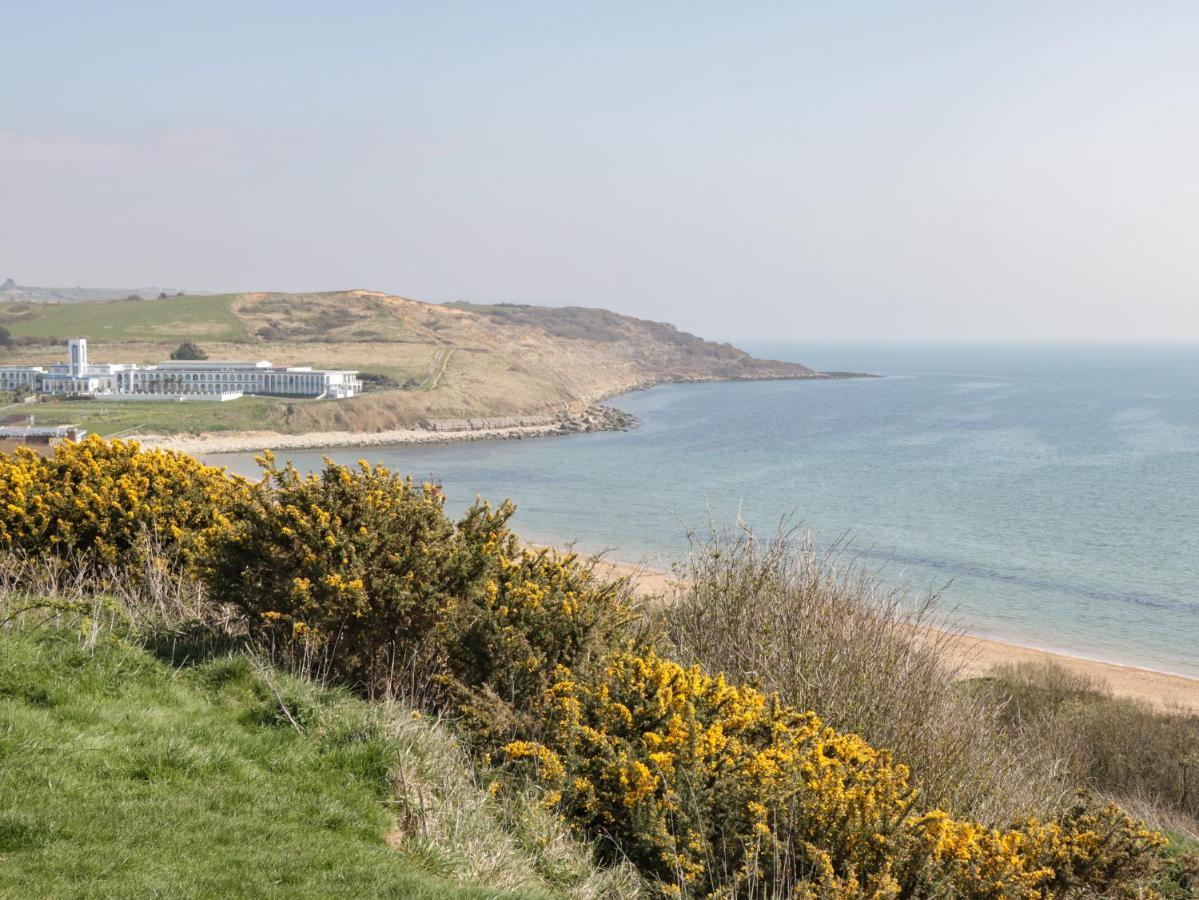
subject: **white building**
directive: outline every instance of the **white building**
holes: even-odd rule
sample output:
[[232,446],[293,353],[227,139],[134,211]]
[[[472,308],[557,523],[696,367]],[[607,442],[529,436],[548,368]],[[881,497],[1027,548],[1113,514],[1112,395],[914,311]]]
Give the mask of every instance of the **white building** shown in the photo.
[[89,368],[87,354],[87,340],[82,338],[78,338],[68,341],[69,353],[69,374],[75,377],[85,377]]
[[33,366],[0,366],[0,392],[11,392],[26,388],[36,391],[41,380],[47,373],[46,368]]
[[340,370],[316,370],[310,367],[274,367],[269,362],[195,361],[169,361],[154,367],[130,367],[114,374],[114,391],[125,394],[204,394],[232,392],[278,396],[343,398],[353,396],[362,390],[356,372]]
[[69,363],[42,367],[0,366],[0,390],[15,390],[24,385],[46,394],[99,396],[108,399],[133,399],[228,400],[247,394],[290,397],[341,399],[354,396],[363,390],[355,370],[319,370],[308,367],[275,367],[268,362],[196,361],[168,361],[152,367],[132,364],[93,364],[88,361],[86,338],[69,341]]

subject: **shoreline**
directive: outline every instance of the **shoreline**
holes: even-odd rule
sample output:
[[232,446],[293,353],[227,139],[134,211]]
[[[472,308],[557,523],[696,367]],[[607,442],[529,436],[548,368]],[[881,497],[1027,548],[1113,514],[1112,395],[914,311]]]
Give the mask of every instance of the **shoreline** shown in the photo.
[[582,398],[557,414],[498,416],[451,420],[426,420],[413,427],[375,432],[336,431],[291,434],[269,431],[253,431],[126,435],[144,447],[173,450],[194,455],[254,452],[266,450],[303,450],[455,443],[488,440],[514,440],[606,431],[626,431],[638,425],[636,417],[605,403],[613,398],[669,384],[710,383],[731,383],[741,381],[818,381],[884,377],[865,373],[841,372],[814,372],[806,375],[773,375],[720,378],[679,378],[627,384],[609,392]]
[[1118,697],[1141,700],[1159,709],[1184,709],[1192,713],[1199,713],[1199,679],[1137,666],[1091,659],[1059,651],[1035,648],[966,633],[950,636],[949,644],[954,648],[955,659],[964,678],[985,677],[992,668],[1002,665],[1053,663],[1073,673],[1087,676]]
[[635,417],[611,407],[595,404],[584,409],[581,413],[549,416],[499,417],[494,418],[431,422],[422,427],[373,432],[332,431],[291,434],[265,431],[164,435],[150,434],[129,436],[144,447],[172,450],[197,456],[230,453],[257,453],[267,450],[304,450],[458,443],[489,440],[516,440],[606,431],[624,431],[636,425]]
[[[1057,650],[1042,649],[964,632],[960,633],[926,626],[923,633],[934,639],[945,641],[951,652],[951,660],[962,680],[985,677],[995,668],[1004,665],[1053,663],[1073,673],[1084,675],[1116,697],[1138,700],[1164,711],[1183,711],[1199,715],[1199,678],[1127,664],[1092,659]],[[632,578],[639,594],[650,595],[667,590],[671,580],[670,574],[646,564],[608,558],[607,563],[614,574]]]

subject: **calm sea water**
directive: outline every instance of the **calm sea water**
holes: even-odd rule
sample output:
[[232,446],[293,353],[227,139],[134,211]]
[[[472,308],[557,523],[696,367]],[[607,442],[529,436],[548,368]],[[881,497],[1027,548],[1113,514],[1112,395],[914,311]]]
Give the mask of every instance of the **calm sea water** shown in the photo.
[[[478,496],[517,502],[516,529],[533,540],[576,539],[582,548],[664,564],[687,551],[686,528],[704,526],[709,513],[727,523],[738,514],[757,528],[769,530],[788,514],[829,543],[848,533],[856,549],[888,579],[919,590],[940,589],[964,626],[977,635],[1199,677],[1199,347],[943,347],[758,346],[756,352],[828,369],[882,372],[886,378],[821,382],[765,382],[667,386],[623,396],[614,402],[642,420],[636,431],[520,441],[331,452],[338,461],[369,457],[404,472],[440,480],[456,510]],[[254,471],[248,454],[212,457],[235,471]],[[301,467],[319,467],[322,453],[289,452]]]

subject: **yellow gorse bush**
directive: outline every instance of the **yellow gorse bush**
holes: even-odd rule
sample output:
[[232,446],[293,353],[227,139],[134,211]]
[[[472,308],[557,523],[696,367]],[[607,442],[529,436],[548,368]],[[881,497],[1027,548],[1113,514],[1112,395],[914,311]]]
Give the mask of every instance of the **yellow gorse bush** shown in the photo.
[[[889,853],[893,835],[903,822],[913,798],[906,770],[856,737],[826,729],[814,714],[795,711],[751,687],[739,687],[650,653],[615,654],[594,683],[583,683],[564,671],[547,694],[545,747],[537,755],[522,743],[504,748],[510,759],[537,758],[541,777],[559,770],[562,777],[550,780],[552,790],[561,792],[564,812],[584,829],[615,838],[622,852],[665,885],[690,893],[722,889],[736,893],[764,883],[787,869],[797,885],[803,871],[819,878],[827,854],[834,867],[826,881],[831,886],[838,871],[865,873],[871,887],[891,885]],[[553,753],[560,766],[546,765],[544,753]]]
[[57,444],[51,457],[42,457],[24,447],[11,454],[0,454],[0,550],[55,554],[88,565],[120,563],[133,568],[139,561],[136,552],[145,540],[163,547],[202,541],[214,531],[227,527],[231,504],[247,487],[246,483],[183,453],[164,450],[142,450],[136,441],[107,440],[91,435],[83,441]]
[[[538,727],[539,710],[535,707],[561,667],[584,667],[588,660],[603,657],[617,644],[635,614],[628,600],[628,583],[599,576],[592,565],[573,554],[520,548],[507,531],[490,536],[481,546],[482,591],[469,595],[442,629],[444,641],[455,650],[451,668],[457,689],[457,712],[466,714],[472,731],[479,742],[494,743],[508,733],[524,734]],[[477,529],[468,522],[462,529],[467,535]]]
[[747,896],[894,897],[1042,898],[1142,874],[1161,838],[1113,809],[1096,812],[1081,810],[1057,823],[1026,822],[1005,832],[955,820],[943,813],[915,814],[908,770],[858,737],[825,727],[816,715],[786,707],[775,697],[672,662],[653,653],[621,652],[594,678],[581,680],[563,669],[545,697],[542,742],[514,741],[503,749],[517,769],[531,764],[564,814],[581,829],[607,838],[670,893],[726,897]]
[[322,670],[373,692],[403,690],[440,705],[470,706],[480,719],[494,720],[499,703],[512,710],[539,696],[557,664],[571,665],[594,646],[596,634],[613,632],[624,623],[619,585],[606,583],[576,557],[523,550],[505,525],[514,508],[477,503],[456,523],[446,515],[439,488],[398,477],[382,466],[326,464],[322,471],[303,475],[291,464],[278,468],[269,454],[261,459],[266,475],[230,507],[231,525],[215,536],[201,568],[213,598],[242,610],[258,631],[319,660]]
[[1083,896],[1157,896],[1153,891],[1137,887],[1153,874],[1159,851],[1167,844],[1164,836],[1131,819],[1114,805],[1096,808],[1082,801],[1056,821],[1025,820],[1009,830],[990,829],[974,823],[957,821],[940,812],[925,813],[912,823],[917,858],[925,868],[923,881],[953,885],[962,896],[985,898]]
[[363,462],[354,468],[328,463],[323,471],[305,475],[290,464],[280,468],[268,452],[261,460],[266,475],[230,508],[231,526],[215,537],[200,567],[213,598],[241,610],[258,632],[284,648],[294,642],[318,656],[331,673],[373,691],[385,687],[388,678],[416,665],[422,678],[432,677],[442,658],[429,638],[468,579],[459,562],[454,525],[444,514],[442,497],[432,485],[419,484]]

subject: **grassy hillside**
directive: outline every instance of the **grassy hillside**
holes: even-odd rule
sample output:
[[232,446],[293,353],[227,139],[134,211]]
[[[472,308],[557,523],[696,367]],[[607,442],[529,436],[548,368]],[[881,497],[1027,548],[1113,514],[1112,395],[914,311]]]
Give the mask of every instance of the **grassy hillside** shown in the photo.
[[[563,896],[570,884],[551,884],[486,809],[463,760],[437,725],[409,719],[399,731],[389,730],[378,710],[346,696],[255,669],[245,658],[222,658],[189,670],[175,669],[137,647],[110,637],[92,651],[81,648],[78,634],[56,630],[33,632],[0,630],[0,897],[229,897],[330,897],[479,898]],[[449,813],[465,821],[463,833],[444,841],[425,824],[406,836],[394,779],[397,767],[408,774],[438,771],[471,786],[465,798],[445,798],[427,786],[423,802],[459,804]],[[455,886],[453,880],[491,884],[487,888]]]
[[139,425],[165,432],[227,430],[229,420],[256,419],[258,427],[292,433],[327,430],[376,431],[415,426],[422,420],[559,414],[632,389],[666,381],[811,377],[814,373],[800,365],[757,360],[730,345],[707,341],[665,325],[594,309],[430,304],[360,289],[335,293],[192,296],[63,304],[0,302],[0,322],[17,341],[11,351],[0,350],[2,363],[43,364],[62,360],[68,337],[89,337],[92,360],[154,363],[163,360],[183,340],[199,341],[213,359],[267,359],[275,363],[357,369],[371,376],[371,393],[348,402],[305,404],[271,401],[269,410],[222,412],[207,407],[167,408],[131,424],[138,414],[91,407],[78,410],[78,418],[94,430],[109,434]]
[[231,309],[229,296],[193,296],[148,300],[122,300],[64,304],[35,304],[11,303],[0,306],[0,317],[14,336],[45,339],[84,336],[97,341],[127,341],[200,340],[237,341],[247,339],[246,327]]

